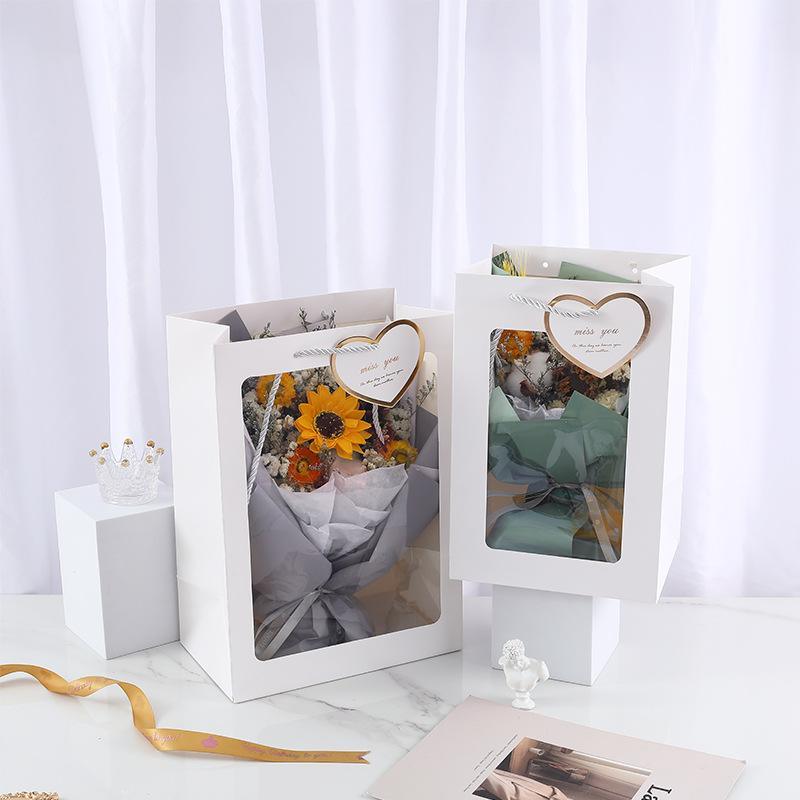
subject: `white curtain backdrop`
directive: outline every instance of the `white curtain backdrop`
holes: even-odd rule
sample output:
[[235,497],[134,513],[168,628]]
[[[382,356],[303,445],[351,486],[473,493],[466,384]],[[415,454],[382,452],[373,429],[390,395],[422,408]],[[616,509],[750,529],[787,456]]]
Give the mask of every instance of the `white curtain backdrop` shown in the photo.
[[93,481],[87,450],[106,437],[168,437],[163,317],[168,312],[354,287],[395,285],[403,302],[449,305],[455,267],[486,256],[495,240],[691,253],[694,279],[683,539],[666,588],[672,594],[800,594],[800,516],[796,508],[800,443],[795,402],[800,386],[795,327],[800,296],[800,46],[800,3],[780,0],[336,0],[0,0],[0,592],[57,592],[59,577],[52,497],[54,490]]

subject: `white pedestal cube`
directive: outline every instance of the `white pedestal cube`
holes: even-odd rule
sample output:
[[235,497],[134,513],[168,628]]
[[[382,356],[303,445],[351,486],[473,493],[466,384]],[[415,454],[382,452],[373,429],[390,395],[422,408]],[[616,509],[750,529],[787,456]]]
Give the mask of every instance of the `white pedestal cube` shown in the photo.
[[610,658],[619,641],[620,600],[494,585],[493,590],[492,623],[492,666],[497,667],[503,644],[509,639],[518,638],[526,645],[526,655],[546,662],[551,678],[591,686]]
[[66,626],[106,659],[174,641],[179,639],[174,519],[171,488],[159,483],[158,497],[150,503],[138,506],[118,506],[103,502],[96,484],[57,492],[55,498],[65,620]]

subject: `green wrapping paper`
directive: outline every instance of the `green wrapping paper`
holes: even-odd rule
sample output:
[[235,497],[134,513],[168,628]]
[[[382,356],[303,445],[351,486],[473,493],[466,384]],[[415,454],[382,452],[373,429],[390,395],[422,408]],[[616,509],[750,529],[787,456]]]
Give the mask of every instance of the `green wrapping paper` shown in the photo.
[[576,264],[562,260],[557,278],[564,279],[583,280],[590,281],[624,283],[634,283],[638,281],[632,279],[605,272],[597,269]]
[[[601,560],[618,560],[620,553],[621,506],[627,436],[627,419],[577,392],[572,394],[560,419],[537,419],[521,420],[501,389],[495,388],[490,399],[489,418],[489,458],[487,544],[497,549]],[[605,552],[600,544],[597,527],[604,529]]]

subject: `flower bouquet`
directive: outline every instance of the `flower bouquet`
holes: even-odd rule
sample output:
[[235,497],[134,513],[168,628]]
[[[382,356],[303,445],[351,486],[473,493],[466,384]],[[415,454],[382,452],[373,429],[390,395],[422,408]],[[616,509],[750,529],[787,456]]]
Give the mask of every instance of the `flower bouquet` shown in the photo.
[[[435,414],[435,373],[419,376],[392,408],[379,408],[348,393],[336,380],[329,366],[249,378],[241,386],[249,474],[254,458],[258,461],[248,507],[250,531],[255,647],[257,658],[264,660],[430,623],[439,617],[438,518],[439,505],[437,420]],[[298,328],[285,333],[335,326],[335,312],[325,313],[313,324],[301,308]],[[276,336],[267,323],[261,336]]]
[[493,389],[490,397],[489,418],[487,522],[487,542],[492,548],[613,562],[620,559],[627,428],[627,411],[630,364],[626,363],[606,378],[597,378],[566,360],[542,331],[504,330],[492,334]]

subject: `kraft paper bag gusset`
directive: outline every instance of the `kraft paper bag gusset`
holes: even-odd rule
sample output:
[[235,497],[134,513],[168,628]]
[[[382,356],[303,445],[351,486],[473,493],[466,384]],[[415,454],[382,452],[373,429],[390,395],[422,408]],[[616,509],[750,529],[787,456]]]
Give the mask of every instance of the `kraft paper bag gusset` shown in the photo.
[[616,562],[621,555],[621,534],[628,419],[575,391],[563,409],[537,409],[533,411],[511,403],[500,387],[492,391],[489,410],[487,526],[487,545],[497,549]]

